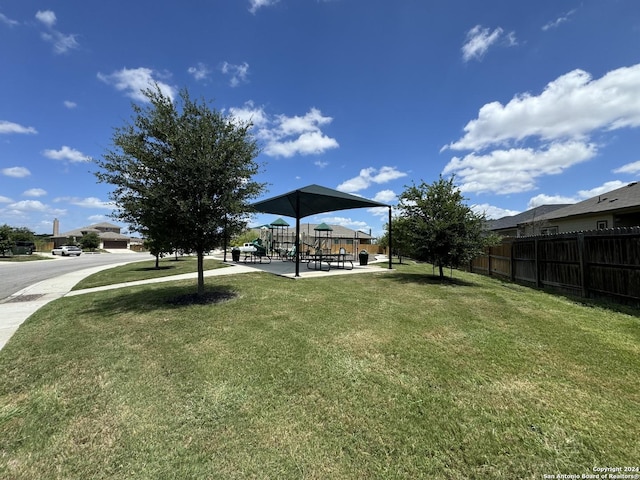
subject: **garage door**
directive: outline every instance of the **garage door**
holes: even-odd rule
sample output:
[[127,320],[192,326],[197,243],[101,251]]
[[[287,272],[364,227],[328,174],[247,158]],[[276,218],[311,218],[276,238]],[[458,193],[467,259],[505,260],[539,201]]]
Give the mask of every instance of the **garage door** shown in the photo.
[[109,241],[104,241],[104,245],[103,248],[106,249],[127,249],[127,241],[120,241],[113,240]]

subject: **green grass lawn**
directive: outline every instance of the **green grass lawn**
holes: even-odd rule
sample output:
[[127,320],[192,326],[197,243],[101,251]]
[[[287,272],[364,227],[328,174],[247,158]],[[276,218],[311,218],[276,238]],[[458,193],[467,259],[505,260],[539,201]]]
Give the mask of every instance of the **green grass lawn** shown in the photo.
[[[181,274],[197,272],[197,258],[192,256],[180,257],[176,260],[174,256],[160,259],[158,268],[155,268],[155,259],[127,264],[98,272],[84,279],[74,286],[73,290],[85,289],[118,283],[123,283]],[[210,258],[204,258],[204,270],[209,270],[226,267],[228,266],[218,260]]]
[[43,260],[51,260],[51,257],[46,256],[35,253],[34,254],[28,255],[2,256],[0,256],[0,262],[25,262]]
[[19,330],[0,353],[0,478],[21,479],[198,479],[207,478],[314,479],[425,478],[448,479],[491,478],[542,478],[546,474],[590,474],[595,466],[637,466],[640,458],[640,321],[636,311],[601,307],[471,274],[454,272],[454,280],[441,283],[431,276],[431,266],[396,266],[396,271],[295,280],[259,273],[206,278],[208,292],[218,292],[224,300],[210,305],[177,306],[171,300],[195,290],[195,281],[165,283],[63,298],[39,310]]

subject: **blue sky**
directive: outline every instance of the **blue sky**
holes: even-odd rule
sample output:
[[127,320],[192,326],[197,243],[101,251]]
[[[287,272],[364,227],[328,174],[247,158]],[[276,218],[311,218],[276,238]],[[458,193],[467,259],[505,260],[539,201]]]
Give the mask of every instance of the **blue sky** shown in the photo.
[[[139,0],[111,2],[0,0],[0,224],[28,227],[38,233],[50,233],[56,216],[63,231],[110,219],[109,185],[95,183],[93,162],[110,147],[113,130],[131,119],[131,102],[141,102],[140,90],[154,82],[174,98],[183,87],[195,98],[210,100],[213,108],[254,123],[253,132],[261,147],[259,180],[269,183],[264,198],[314,183],[394,205],[406,185],[454,175],[469,204],[493,218],[517,213],[541,204],[575,202],[637,180],[640,173],[640,4],[635,0],[441,1],[407,0],[192,0],[184,2]],[[363,209],[328,213],[304,221],[334,223],[380,234],[388,213]],[[271,222],[273,215],[256,216],[251,224]]]

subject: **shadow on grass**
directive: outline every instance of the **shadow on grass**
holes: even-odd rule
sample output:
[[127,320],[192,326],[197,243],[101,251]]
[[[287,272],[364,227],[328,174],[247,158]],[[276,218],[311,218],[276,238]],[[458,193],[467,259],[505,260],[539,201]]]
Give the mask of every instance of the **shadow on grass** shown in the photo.
[[142,267],[134,269],[131,270],[133,271],[142,272],[157,271],[161,271],[174,269],[177,267],[175,266],[161,266],[157,267],[157,269],[154,265],[153,267]]
[[142,289],[121,289],[113,291],[107,296],[103,298],[97,296],[86,311],[90,313],[95,313],[105,316],[114,316],[124,313],[147,313],[156,310],[187,308],[192,305],[212,305],[231,300],[238,296],[238,291],[225,286],[205,286],[205,291],[203,295],[197,296],[197,285],[183,286],[164,286],[146,287]]
[[474,283],[457,278],[448,277],[446,276],[442,278],[437,275],[422,273],[405,273],[399,272],[389,277],[390,280],[399,282],[400,283],[411,283],[425,285],[438,285],[461,286],[465,286],[467,287],[478,286]]

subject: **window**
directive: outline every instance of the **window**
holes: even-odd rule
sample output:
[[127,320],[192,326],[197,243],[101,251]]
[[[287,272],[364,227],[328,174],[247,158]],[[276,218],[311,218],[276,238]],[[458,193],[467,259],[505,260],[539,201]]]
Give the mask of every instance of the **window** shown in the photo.
[[607,229],[608,224],[607,220],[599,220],[601,221],[597,221],[597,228],[598,230]]
[[558,232],[558,227],[556,226],[552,227],[541,228],[540,232],[542,235],[546,235],[557,234]]

